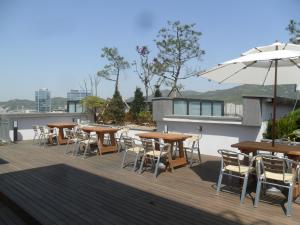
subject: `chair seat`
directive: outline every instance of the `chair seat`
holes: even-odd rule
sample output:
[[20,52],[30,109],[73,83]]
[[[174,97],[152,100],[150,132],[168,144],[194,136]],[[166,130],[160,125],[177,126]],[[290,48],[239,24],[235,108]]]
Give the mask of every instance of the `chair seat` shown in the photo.
[[[247,166],[240,165],[240,167],[239,166],[229,165],[227,166],[223,169],[230,171],[238,173],[243,174],[243,175],[247,173],[249,169],[249,167]],[[253,172],[255,169],[252,167],[250,167],[250,171],[248,172]],[[239,167],[240,168],[240,172],[239,169]]]
[[[161,153],[159,150],[155,150],[147,152],[147,155],[156,157],[160,156],[160,152]],[[162,152],[161,157],[162,156],[163,156],[167,154],[167,152]]]
[[95,139],[91,139],[89,140],[82,140],[81,143],[88,144],[94,144],[98,141]]
[[138,153],[144,150],[140,147],[138,146],[135,147],[126,149],[128,150],[126,151],[129,151],[133,152]]
[[[279,181],[283,181],[283,174],[281,173],[275,173],[266,171],[265,174],[267,179],[270,179]],[[284,182],[287,183],[292,183],[293,181],[293,174],[289,173],[285,173],[284,179],[285,178]]]

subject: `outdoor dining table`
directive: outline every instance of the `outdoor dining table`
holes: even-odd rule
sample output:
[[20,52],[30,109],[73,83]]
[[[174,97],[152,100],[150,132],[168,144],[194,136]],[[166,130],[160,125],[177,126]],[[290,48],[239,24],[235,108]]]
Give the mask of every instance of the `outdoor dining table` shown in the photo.
[[[50,128],[57,128],[59,129],[58,136],[58,144],[60,145],[67,144],[67,138],[64,137],[64,134],[63,129],[66,128],[72,129],[73,128],[77,125],[76,124],[70,123],[50,123],[46,125]],[[53,129],[50,129],[51,134],[53,131]],[[53,140],[49,140],[50,144]]]
[[244,141],[234,144],[232,144],[231,147],[237,148],[243,153],[247,154],[252,153],[256,155],[258,150],[266,151],[276,153],[274,152],[282,153],[286,154],[289,158],[294,160],[297,161],[300,159],[300,146],[295,146],[283,144],[276,144],[273,147],[271,143],[262,142],[248,141]]
[[[168,158],[169,163],[171,168],[177,167],[180,166],[185,166],[187,163],[186,155],[184,154],[183,141],[192,136],[190,135],[180,134],[170,133],[152,132],[148,132],[146,133],[140,133],[135,135],[138,136],[138,137],[148,139],[161,139],[165,142],[171,144],[171,149],[173,149],[174,144],[177,143],[177,145],[179,152],[179,156],[174,159],[172,158]],[[159,148],[159,146],[156,146],[156,148]]]
[[[92,132],[96,132],[98,139],[98,154],[101,155],[104,153],[112,152],[116,152],[118,150],[117,145],[115,138],[115,133],[120,129],[116,128],[107,127],[91,126],[86,126],[81,128],[83,131],[88,133]],[[110,143],[104,143],[104,136],[105,134],[109,134],[110,138]]]

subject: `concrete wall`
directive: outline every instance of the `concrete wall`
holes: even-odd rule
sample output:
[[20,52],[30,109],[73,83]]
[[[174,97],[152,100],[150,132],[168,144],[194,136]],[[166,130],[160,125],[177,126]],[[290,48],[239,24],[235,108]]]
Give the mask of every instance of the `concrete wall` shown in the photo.
[[170,98],[160,97],[162,98],[156,98],[152,99],[152,103],[153,119],[154,121],[158,121],[162,120],[165,115],[172,115],[173,113],[173,100]]
[[243,124],[249,126],[260,126],[262,121],[261,112],[261,99],[257,98],[245,98],[244,96],[243,101]]
[[34,134],[33,129],[32,131],[32,126],[35,125],[43,126],[49,124],[47,123],[60,122],[65,122],[70,123],[75,122],[78,120],[76,119],[85,120],[89,120],[89,116],[87,114],[75,113],[25,113],[23,114],[4,114],[2,115],[6,117],[5,118],[9,119],[9,134],[12,141],[13,139],[13,125],[14,121],[18,121],[18,140],[30,140],[33,138]]

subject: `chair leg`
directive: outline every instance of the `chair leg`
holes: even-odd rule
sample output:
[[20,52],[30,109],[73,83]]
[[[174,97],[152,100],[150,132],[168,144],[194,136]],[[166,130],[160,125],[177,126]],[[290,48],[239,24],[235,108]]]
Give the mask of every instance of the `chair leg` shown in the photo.
[[157,178],[159,166],[160,160],[160,156],[159,158],[158,156],[157,161],[155,165],[154,177]]
[[134,162],[133,171],[136,171],[137,162],[139,157],[139,151],[136,155],[136,157]]
[[188,166],[192,167],[193,163],[193,157],[194,159],[193,154],[194,154],[194,150],[192,147],[190,155],[190,165]]
[[202,163],[202,161],[199,145],[197,149],[198,154],[199,162]]
[[258,178],[256,190],[256,194],[255,198],[254,207],[258,207],[259,197],[260,199],[261,185],[261,180],[259,179]]
[[127,151],[126,149],[123,156],[122,165],[121,163],[121,168],[122,168],[126,167],[124,166],[127,153]]
[[293,185],[291,185],[289,186],[288,197],[287,208],[286,212],[286,216],[291,216],[292,206],[293,190]]
[[139,174],[143,173],[142,172],[145,159],[145,153],[142,158],[141,164],[139,170]]
[[243,204],[245,199],[246,192],[248,180],[248,174],[246,174],[244,178],[243,186],[242,190],[240,203]]
[[90,144],[88,144],[85,146],[85,150],[83,155],[83,159],[87,158],[86,157],[86,154],[89,149],[90,151]]
[[223,172],[221,168],[218,180],[217,189],[217,193],[221,192],[220,191],[221,185],[222,184]]

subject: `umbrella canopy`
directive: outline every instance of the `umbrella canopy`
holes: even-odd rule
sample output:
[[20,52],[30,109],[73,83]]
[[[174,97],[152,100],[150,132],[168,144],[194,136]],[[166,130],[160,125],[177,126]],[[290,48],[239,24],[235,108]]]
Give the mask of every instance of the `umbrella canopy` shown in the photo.
[[276,42],[270,45],[258,47],[251,49],[247,52],[243,53],[241,57],[225,62],[211,69],[200,74],[199,76],[222,83],[252,84],[265,85],[274,85],[273,117],[273,140],[272,144],[274,145],[276,109],[276,88],[277,84],[300,84],[300,45],[295,45],[293,44]]

